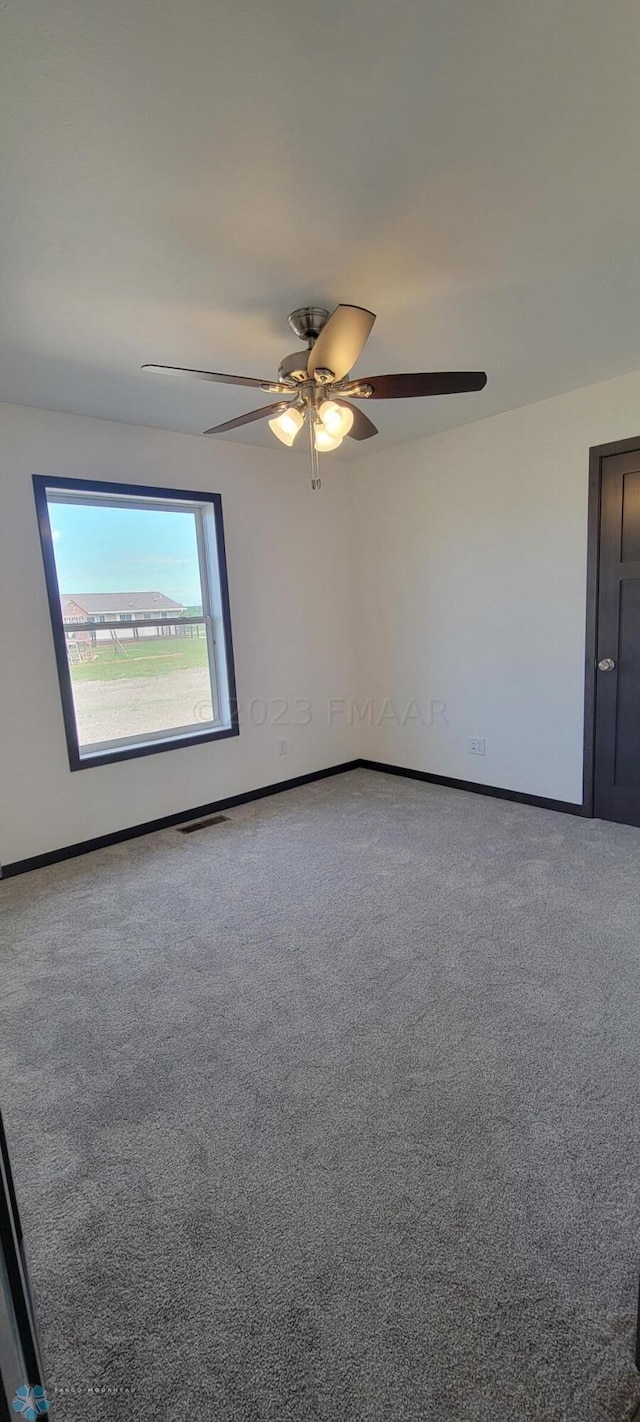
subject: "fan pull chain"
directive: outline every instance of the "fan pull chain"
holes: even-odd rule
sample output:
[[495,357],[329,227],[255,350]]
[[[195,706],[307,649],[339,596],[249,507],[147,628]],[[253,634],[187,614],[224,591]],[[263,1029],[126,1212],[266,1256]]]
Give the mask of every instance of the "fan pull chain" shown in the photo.
[[321,487],[321,480],[319,470],[319,459],[318,452],[315,445],[315,428],[316,414],[315,410],[310,408],[308,412],[309,443],[311,462],[311,469],[312,473],[311,484],[312,490],[319,490]]

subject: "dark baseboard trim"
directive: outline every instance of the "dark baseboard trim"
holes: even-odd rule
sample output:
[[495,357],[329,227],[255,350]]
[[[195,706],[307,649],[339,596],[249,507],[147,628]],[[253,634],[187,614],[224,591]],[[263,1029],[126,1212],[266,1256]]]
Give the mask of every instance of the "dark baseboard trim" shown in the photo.
[[2,866],[0,878],[8,878],[57,863],[196,819],[327,778],[361,768],[413,779],[446,787],[578,816],[589,814],[584,806],[525,793],[365,759],[356,759],[344,763],[212,802],[151,821]]
[[225,798],[138,825],[18,861],[4,865],[0,872],[1,878],[7,878],[70,859],[119,843],[161,830],[174,827],[182,823],[292,789],[358,768],[361,763],[358,759]]
[[588,813],[581,804],[566,802],[549,798],[441,775],[429,772],[363,759],[358,762],[360,767],[376,771],[414,779],[450,788],[524,804],[536,807],[584,817]]

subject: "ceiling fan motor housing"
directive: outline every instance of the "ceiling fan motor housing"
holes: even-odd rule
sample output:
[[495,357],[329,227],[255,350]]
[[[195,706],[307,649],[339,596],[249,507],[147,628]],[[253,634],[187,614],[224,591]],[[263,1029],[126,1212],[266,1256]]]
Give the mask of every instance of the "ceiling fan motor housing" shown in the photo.
[[309,356],[309,349],[304,349],[292,353],[284,357],[280,363],[278,369],[278,376],[280,380],[292,379],[297,381],[301,381],[308,378],[307,371],[307,364]]

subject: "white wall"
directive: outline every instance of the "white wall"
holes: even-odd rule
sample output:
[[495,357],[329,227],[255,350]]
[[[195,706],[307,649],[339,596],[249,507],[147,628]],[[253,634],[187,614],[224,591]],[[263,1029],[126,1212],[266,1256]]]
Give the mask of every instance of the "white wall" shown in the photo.
[[[0,862],[7,863],[347,760],[355,754],[355,736],[344,721],[329,725],[327,696],[345,697],[354,690],[348,482],[343,465],[325,474],[322,493],[312,494],[305,460],[283,450],[267,451],[169,432],[0,404],[0,593],[5,615],[0,622]],[[71,773],[69,769],[31,480],[32,474],[114,480],[222,493],[237,683],[243,725],[239,737]],[[313,713],[310,726],[273,725],[271,702],[275,699],[311,701]],[[253,699],[265,702],[269,710],[266,725],[252,724],[263,716],[260,706],[246,711]],[[287,756],[276,753],[280,738],[288,740]]]
[[[591,445],[640,435],[640,374],[633,374],[472,424],[362,461],[353,475],[357,601],[359,707],[372,697],[374,725],[361,722],[360,754],[376,760],[573,802],[582,800],[582,760],[588,452]],[[412,717],[398,725],[412,697],[419,704],[425,724]],[[469,737],[486,738],[485,758],[469,755]],[[437,712],[429,725],[429,700],[446,701],[446,722]]]

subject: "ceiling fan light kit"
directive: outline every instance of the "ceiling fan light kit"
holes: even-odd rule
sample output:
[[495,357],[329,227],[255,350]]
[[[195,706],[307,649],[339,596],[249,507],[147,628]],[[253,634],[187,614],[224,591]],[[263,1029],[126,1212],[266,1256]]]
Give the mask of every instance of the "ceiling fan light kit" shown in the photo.
[[376,319],[373,313],[361,307],[340,304],[331,315],[324,308],[302,307],[289,314],[288,325],[298,338],[307,342],[307,349],[295,352],[281,360],[276,381],[158,365],[146,365],[141,368],[154,373],[188,376],[216,382],[249,386],[281,397],[279,401],[208,429],[205,434],[221,434],[266,417],[273,434],[289,448],[306,422],[308,429],[313,489],[320,488],[318,454],[338,449],[345,435],[361,441],[379,433],[370,418],[350,400],[412,398],[482,390],[487,379],[485,372],[444,372],[384,375],[351,380],[347,378],[360,355]]

